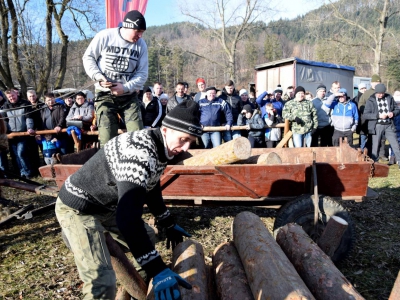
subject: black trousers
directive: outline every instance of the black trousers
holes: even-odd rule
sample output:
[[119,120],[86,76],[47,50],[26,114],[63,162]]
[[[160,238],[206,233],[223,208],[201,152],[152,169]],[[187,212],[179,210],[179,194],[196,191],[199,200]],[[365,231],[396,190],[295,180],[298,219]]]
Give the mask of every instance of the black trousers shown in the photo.
[[[333,146],[332,139],[334,128],[330,125],[321,128],[317,128],[316,132],[312,135],[311,147],[319,147],[317,146],[324,147]],[[320,144],[319,141],[319,137],[320,139]]]

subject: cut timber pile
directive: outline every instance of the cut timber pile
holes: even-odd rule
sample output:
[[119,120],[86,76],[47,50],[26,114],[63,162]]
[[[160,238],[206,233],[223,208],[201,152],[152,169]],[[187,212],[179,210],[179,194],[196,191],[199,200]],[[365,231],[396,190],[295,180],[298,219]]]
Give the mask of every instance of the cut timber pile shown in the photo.
[[331,300],[342,299],[355,299],[359,300],[364,299],[347,280],[341,272],[335,266],[329,256],[324,253],[303,230],[299,225],[291,223],[282,227],[278,232],[276,240],[292,263],[308,287],[317,299]]
[[235,217],[232,228],[234,242],[244,267],[251,290],[255,299],[263,299],[274,300],[289,299],[296,300],[315,299],[311,293],[271,234],[258,216],[250,212],[242,212]]
[[239,137],[239,138],[232,140],[217,147],[205,151],[200,154],[190,158],[184,160],[183,163],[186,166],[214,166],[228,164],[236,162],[240,160],[244,160],[249,158],[251,154],[251,147],[250,143],[248,139],[244,137]]

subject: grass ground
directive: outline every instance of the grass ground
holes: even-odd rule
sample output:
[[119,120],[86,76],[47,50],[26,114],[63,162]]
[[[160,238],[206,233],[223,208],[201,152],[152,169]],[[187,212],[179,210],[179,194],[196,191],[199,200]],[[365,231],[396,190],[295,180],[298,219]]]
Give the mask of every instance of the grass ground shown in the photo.
[[[79,299],[82,285],[76,270],[72,255],[61,241],[59,225],[52,211],[28,220],[18,220],[0,229],[0,299]],[[370,180],[370,187],[379,193],[379,199],[356,203],[352,201],[343,201],[343,205],[350,211],[356,225],[357,241],[355,248],[347,259],[338,264],[338,268],[366,299],[387,299],[392,288],[400,267],[400,172],[397,166],[391,166],[388,178],[375,178]],[[178,223],[192,234],[194,239],[203,245],[207,263],[210,264],[211,254],[218,244],[231,240],[231,222],[236,214],[247,209],[259,215],[271,232],[276,213],[275,209],[236,207],[228,208],[171,208],[172,212],[178,215]],[[31,203],[40,206],[50,202],[53,198],[45,196],[39,196],[19,190],[2,187],[2,195],[4,199],[12,200],[21,205]],[[156,246],[166,262],[171,262],[171,252],[165,248],[163,239]],[[146,214],[146,219],[151,216]]]

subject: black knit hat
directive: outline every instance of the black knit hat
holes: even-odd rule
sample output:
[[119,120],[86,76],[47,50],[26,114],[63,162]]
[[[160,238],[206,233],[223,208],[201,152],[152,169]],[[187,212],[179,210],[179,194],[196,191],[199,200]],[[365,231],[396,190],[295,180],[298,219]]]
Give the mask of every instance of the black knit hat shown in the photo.
[[129,11],[125,16],[124,20],[121,27],[134,29],[141,30],[146,30],[146,22],[144,17],[140,12],[136,10],[131,10],[133,11]]
[[251,105],[249,104],[247,104],[243,106],[243,110],[244,110],[251,113],[253,111]]
[[384,93],[386,92],[386,88],[384,84],[380,83],[381,84],[377,84],[375,87],[375,93]]
[[212,87],[205,88],[207,89],[205,90],[206,92],[212,90],[218,91],[217,90],[216,88],[212,86]]
[[150,87],[149,86],[144,89],[144,93],[150,92],[151,94],[152,92],[152,91]]
[[305,89],[301,86],[297,86],[299,87],[296,87],[294,94],[295,96],[298,92],[302,92],[305,93]]
[[316,90],[317,93],[319,90],[323,90],[326,91],[326,86],[324,84],[320,84],[320,86],[319,84]]
[[203,132],[202,128],[200,124],[200,115],[199,104],[192,100],[187,100],[189,101],[184,101],[179,104],[168,113],[162,121],[162,125],[169,128],[186,133],[200,138]]

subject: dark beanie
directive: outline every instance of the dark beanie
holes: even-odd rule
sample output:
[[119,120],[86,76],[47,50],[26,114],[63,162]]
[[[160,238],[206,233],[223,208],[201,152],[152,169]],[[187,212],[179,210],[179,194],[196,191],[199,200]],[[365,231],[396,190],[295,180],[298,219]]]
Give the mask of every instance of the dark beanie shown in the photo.
[[386,92],[386,88],[384,84],[380,83],[382,84],[377,84],[375,87],[375,93],[384,93]]
[[199,104],[192,100],[187,100],[189,101],[184,101],[179,104],[168,113],[162,121],[162,125],[169,128],[186,133],[200,138],[203,132],[201,126],[199,117],[200,115]]
[[302,92],[305,93],[305,89],[301,86],[297,86],[299,87],[296,87],[294,94],[296,95],[298,92]]
[[121,27],[134,29],[141,30],[146,30],[146,22],[144,17],[140,12],[136,10],[131,10],[133,11],[129,11],[125,16],[124,20]]
[[144,93],[150,92],[151,94],[152,92],[152,91],[150,87],[148,87],[144,89]]
[[207,91],[205,92],[212,90],[218,91],[217,90],[215,87],[209,87],[208,88],[207,87],[205,91]]
[[318,86],[316,90],[317,93],[319,90],[323,90],[326,91],[326,86],[322,84],[318,85]]
[[250,104],[247,104],[243,106],[243,110],[246,110],[248,112],[252,112],[252,108]]

